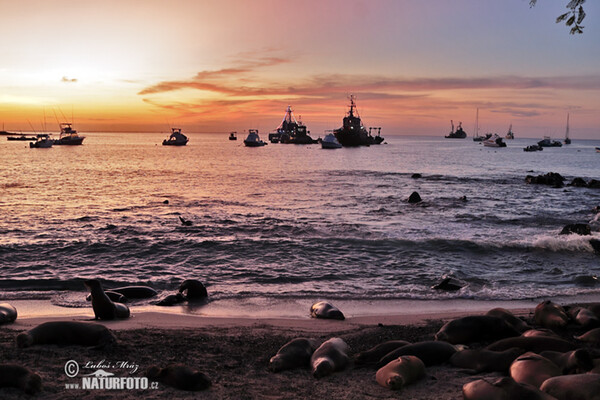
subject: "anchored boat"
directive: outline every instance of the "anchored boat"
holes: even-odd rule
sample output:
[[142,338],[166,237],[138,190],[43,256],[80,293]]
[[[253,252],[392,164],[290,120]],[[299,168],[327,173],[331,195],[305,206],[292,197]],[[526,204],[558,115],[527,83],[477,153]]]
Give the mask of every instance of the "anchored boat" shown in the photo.
[[249,133],[245,140],[244,141],[245,146],[250,147],[258,147],[265,146],[267,143],[260,139],[258,132],[258,130],[254,129],[249,129]]
[[272,143],[297,144],[311,144],[318,143],[318,141],[313,139],[309,136],[309,132],[303,123],[295,118],[292,111],[291,106],[288,105],[283,120],[273,133],[269,133],[269,139]]
[[72,129],[72,123],[60,123],[60,134],[59,139],[55,139],[53,142],[54,145],[81,145],[86,136],[79,136],[76,130]]
[[334,130],[334,134],[339,143],[343,146],[366,146],[383,143],[384,138],[379,135],[373,138],[363,125],[360,117],[356,109],[355,99],[355,95],[350,95],[350,109],[347,115],[343,119],[343,127]]
[[189,139],[185,135],[181,133],[181,129],[179,128],[171,128],[172,132],[168,139],[163,140],[162,145],[183,146],[184,146],[188,143]]

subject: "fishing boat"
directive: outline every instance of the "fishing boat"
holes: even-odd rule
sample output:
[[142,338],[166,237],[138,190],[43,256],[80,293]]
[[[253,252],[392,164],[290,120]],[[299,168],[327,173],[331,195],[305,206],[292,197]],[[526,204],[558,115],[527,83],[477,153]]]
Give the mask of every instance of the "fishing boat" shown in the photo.
[[318,143],[318,141],[311,138],[306,126],[301,121],[296,119],[290,106],[288,105],[282,121],[276,129],[268,135],[269,141],[273,143],[296,144],[311,144]]
[[168,139],[163,140],[162,145],[183,146],[184,146],[188,143],[189,139],[185,135],[181,133],[181,129],[179,128],[171,128],[172,131]]
[[22,134],[18,136],[8,136],[7,139],[9,141],[36,141],[36,137],[34,136],[27,136],[23,134]]
[[267,145],[267,143],[260,139],[258,132],[258,130],[254,129],[249,129],[249,133],[245,140],[244,141],[245,146],[250,147],[258,147]]
[[230,132],[229,139],[230,140],[237,140],[237,132],[233,131],[234,132]]
[[37,134],[36,137],[36,141],[34,142],[30,142],[29,144],[30,148],[48,148],[52,147],[55,141],[51,139],[49,135],[47,134]]
[[342,146],[336,138],[334,134],[332,132],[325,135],[325,136],[321,141],[321,145],[323,149],[334,149],[341,148]]
[[561,141],[553,140],[548,136],[544,136],[542,140],[538,142],[538,145],[542,147],[561,147],[562,145]]
[[505,139],[509,139],[510,140],[514,139],[514,133],[512,131],[512,124],[510,124],[507,134],[505,135]]
[[543,151],[543,147],[540,146],[536,144],[532,145],[530,145],[524,148],[523,150],[527,152],[542,151]]
[[571,144],[571,140],[569,137],[569,114],[567,114],[567,122],[565,136],[564,144]]
[[55,145],[81,145],[86,136],[79,136],[76,130],[72,129],[72,123],[60,123],[60,134],[59,139],[55,139],[53,143]]
[[347,114],[343,119],[343,126],[333,131],[336,138],[341,145],[353,147],[358,146],[367,146],[382,143],[384,139],[380,136],[376,137],[371,136],[370,134],[363,125],[360,117],[357,112],[354,95],[349,95],[350,105],[350,109]]
[[452,119],[451,121],[451,131],[445,138],[465,139],[467,136],[466,132],[463,130],[462,126],[462,122],[459,122],[458,126],[455,132],[454,127],[454,125]]
[[497,134],[493,134],[491,137],[483,141],[483,145],[487,147],[507,147],[506,143],[504,142],[502,137],[501,137]]

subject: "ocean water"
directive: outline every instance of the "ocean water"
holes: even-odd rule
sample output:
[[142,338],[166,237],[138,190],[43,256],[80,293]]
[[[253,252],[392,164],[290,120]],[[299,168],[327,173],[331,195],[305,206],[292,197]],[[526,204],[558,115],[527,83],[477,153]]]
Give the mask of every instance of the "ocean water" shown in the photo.
[[[525,176],[557,172],[568,178],[600,179],[600,155],[593,150],[600,142],[573,139],[573,144],[529,154],[522,149],[536,139],[514,139],[503,149],[486,148],[470,139],[450,140],[439,137],[407,137],[386,135],[386,145],[323,151],[320,146],[270,144],[261,148],[245,148],[242,139],[229,141],[226,134],[189,134],[190,142],[184,148],[159,145],[166,134],[89,133],[82,146],[56,146],[50,149],[29,149],[24,142],[9,142],[0,136],[0,296],[4,299],[50,298],[57,306],[88,307],[82,299],[83,279],[100,278],[106,287],[140,284],[150,285],[165,293],[174,291],[183,279],[194,278],[205,282],[212,299],[228,301],[247,298],[361,300],[436,299],[517,300],[548,297],[600,294],[600,255],[594,253],[587,237],[558,235],[564,224],[592,222],[594,238],[600,238],[600,222],[593,208],[600,205],[600,189],[570,187],[558,188],[525,184]],[[447,275],[465,284],[458,292],[439,292],[429,288]],[[424,201],[415,205],[405,201],[416,190]],[[180,216],[193,223],[183,227]]]

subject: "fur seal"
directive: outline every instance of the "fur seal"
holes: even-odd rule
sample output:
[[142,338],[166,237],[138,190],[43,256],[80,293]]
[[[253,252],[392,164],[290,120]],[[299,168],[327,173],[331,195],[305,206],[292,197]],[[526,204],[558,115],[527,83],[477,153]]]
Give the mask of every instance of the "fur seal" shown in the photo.
[[42,382],[40,376],[33,372],[27,368],[13,364],[0,364],[0,387],[16,387],[28,394],[34,394],[42,390]]
[[110,299],[103,291],[101,283],[96,279],[93,279],[84,281],[84,285],[91,291],[91,299],[93,310],[95,315],[95,319],[112,320],[116,318],[128,318],[130,314],[129,308],[125,305],[121,303],[116,303],[110,300]]
[[545,380],[552,377],[561,375],[562,373],[559,367],[551,361],[546,358],[532,352],[527,352],[516,359],[510,367],[510,375],[516,382],[530,384],[538,389]]
[[[125,296],[120,293],[115,292],[108,290],[103,292],[108,296],[111,301],[116,302],[122,303],[126,303],[128,300]],[[86,301],[91,301],[92,297],[91,294],[87,294]]]
[[576,323],[584,328],[590,329],[598,327],[600,324],[600,319],[590,310],[586,308],[578,307],[572,307],[568,309],[567,313]]
[[161,306],[172,306],[179,303],[186,301],[185,296],[184,298],[183,294],[178,292],[179,293],[169,295],[157,302],[156,305]]
[[544,392],[559,400],[595,400],[600,398],[600,375],[596,374],[576,374],[574,375],[565,375],[550,378],[543,382],[540,389]]
[[318,379],[330,375],[334,372],[343,370],[347,365],[349,361],[349,357],[347,355],[348,345],[340,338],[331,338],[319,346],[312,355],[310,360],[313,376]]
[[178,292],[183,294],[187,300],[196,300],[207,299],[208,295],[207,291],[204,285],[200,281],[193,279],[190,279],[183,281],[179,288]]
[[537,305],[534,312],[534,322],[536,324],[549,329],[563,328],[567,325],[569,318],[563,308],[559,305],[547,300]]
[[500,378],[486,378],[477,380],[463,385],[462,391],[464,400],[510,400],[514,399],[541,400],[556,400],[555,398],[530,385],[517,383],[515,380],[509,377],[502,377]]
[[560,336],[553,331],[549,329],[545,328],[541,328],[537,329],[533,329],[523,332],[521,336],[524,337],[536,337],[536,336],[560,338]]
[[0,324],[2,324],[14,322],[17,318],[17,311],[15,307],[8,303],[0,303]]
[[203,373],[182,364],[171,364],[163,368],[152,366],[146,372],[146,376],[150,379],[181,390],[192,391],[197,391],[206,389],[211,386],[211,381],[209,377]]
[[513,313],[506,309],[500,307],[489,310],[485,315],[497,317],[502,319],[520,333],[524,332],[531,329],[531,328],[526,322],[519,318],[514,315]]
[[447,322],[435,335],[435,340],[445,341],[454,344],[466,344],[490,340],[495,340],[509,337],[520,336],[519,332],[501,318],[492,316],[467,316]]
[[317,347],[318,347],[316,341],[312,339],[302,338],[296,338],[283,345],[278,351],[276,355],[271,358],[269,362],[269,369],[273,372],[278,372],[286,370],[309,366],[311,357]]
[[527,337],[520,336],[518,337],[502,339],[487,346],[486,350],[502,351],[514,347],[518,347],[531,352],[539,353],[548,350],[564,352],[575,350],[578,346],[563,339],[556,337],[539,336]]
[[92,323],[72,321],[53,321],[41,324],[25,332],[19,334],[16,338],[16,343],[19,348],[29,347],[35,345],[56,344],[54,345],[70,345],[93,346],[97,348],[103,348],[107,346],[111,346],[116,343],[116,337],[103,325]]
[[339,309],[327,302],[322,301],[313,304],[310,309],[311,317],[315,318],[332,319],[343,320],[346,318],[343,314]]
[[594,343],[600,343],[600,328],[594,328],[579,336],[575,336],[574,338],[580,341]]
[[450,359],[450,363],[457,367],[471,370],[475,373],[486,372],[496,372],[507,373],[513,361],[526,351],[517,347],[501,351],[494,351],[483,349],[468,349],[456,352]]
[[448,361],[453,354],[457,351],[455,346],[447,342],[441,341],[424,341],[404,346],[392,351],[381,358],[377,364],[377,368],[380,368],[386,365],[391,361],[403,355],[412,355],[417,357],[422,360],[425,366],[430,366],[440,364]]
[[388,341],[377,345],[370,349],[359,353],[354,356],[354,363],[357,365],[368,364],[372,364],[377,362],[384,356],[392,351],[396,349],[410,344],[409,342],[402,340],[394,340],[392,341]]
[[594,367],[594,361],[591,353],[586,349],[579,349],[568,352],[562,353],[563,352],[547,351],[541,352],[540,355],[550,360],[560,368],[563,374],[572,374],[583,373],[592,370]]
[[125,286],[127,287],[112,288],[109,290],[121,294],[129,299],[142,299],[154,297],[158,295],[157,291],[150,287],[146,286]]
[[394,390],[398,390],[412,383],[421,379],[426,375],[425,366],[419,358],[414,356],[402,356],[394,360],[378,370],[376,374],[376,381],[382,386]]

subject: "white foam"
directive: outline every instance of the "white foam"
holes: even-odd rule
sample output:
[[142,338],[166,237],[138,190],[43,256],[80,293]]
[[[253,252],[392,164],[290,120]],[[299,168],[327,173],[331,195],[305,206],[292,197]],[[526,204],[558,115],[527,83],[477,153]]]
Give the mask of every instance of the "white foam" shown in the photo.
[[543,235],[535,237],[531,246],[557,252],[558,251],[584,251],[593,253],[594,250],[590,243],[590,239],[600,239],[600,235],[583,236],[575,234],[568,235],[560,235],[556,236],[550,235]]

